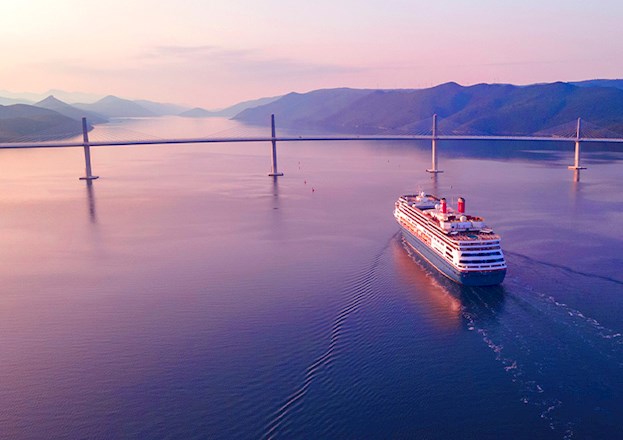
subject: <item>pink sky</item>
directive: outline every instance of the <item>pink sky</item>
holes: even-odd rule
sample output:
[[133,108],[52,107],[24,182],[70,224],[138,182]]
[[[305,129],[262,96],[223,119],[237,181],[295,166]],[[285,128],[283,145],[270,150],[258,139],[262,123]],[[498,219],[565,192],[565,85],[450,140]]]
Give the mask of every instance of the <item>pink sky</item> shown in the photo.
[[382,88],[420,88],[454,80],[465,85],[483,82],[527,83],[623,77],[623,2],[603,0],[598,4],[581,0],[525,0],[519,3],[502,0],[359,0],[284,1],[280,0],[175,0],[114,0],[94,2],[82,0],[23,0],[3,3],[0,15],[0,90],[41,93],[53,89],[171,102],[214,109],[244,100],[331,87]]

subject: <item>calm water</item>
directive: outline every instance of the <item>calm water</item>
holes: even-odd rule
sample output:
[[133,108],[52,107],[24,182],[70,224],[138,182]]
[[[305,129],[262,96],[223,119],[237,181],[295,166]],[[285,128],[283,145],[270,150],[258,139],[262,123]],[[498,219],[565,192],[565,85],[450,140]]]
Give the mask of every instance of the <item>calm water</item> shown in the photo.
[[[84,172],[80,149],[0,152],[0,437],[20,439],[131,438],[151,439],[312,438],[532,439],[569,438],[617,438],[623,430],[623,248],[622,151],[589,148],[582,157],[589,169],[576,184],[566,166],[572,162],[572,143],[559,150],[540,144],[440,144],[440,167],[446,171],[434,182],[423,170],[429,166],[428,144],[351,142],[279,144],[280,166],[286,175],[278,180],[269,179],[269,144],[100,148],[93,151],[94,173],[103,176],[90,187],[76,179]],[[466,199],[468,208],[484,216],[502,237],[509,266],[508,279],[497,289],[462,288],[439,276],[403,245],[391,211],[398,195],[420,189]],[[242,134],[245,130],[232,121],[169,119],[124,121],[96,129],[91,138],[149,134],[156,137]]]

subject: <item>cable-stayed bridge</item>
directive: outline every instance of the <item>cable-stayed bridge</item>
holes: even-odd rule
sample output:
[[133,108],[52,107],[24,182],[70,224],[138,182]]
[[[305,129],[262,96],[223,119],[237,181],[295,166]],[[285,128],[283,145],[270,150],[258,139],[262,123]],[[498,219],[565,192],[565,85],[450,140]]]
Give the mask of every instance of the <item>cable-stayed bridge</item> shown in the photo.
[[271,135],[260,135],[257,128],[251,129],[253,133],[249,134],[247,130],[239,128],[220,132],[205,137],[185,138],[161,138],[156,136],[120,129],[118,133],[108,130],[105,137],[89,139],[88,123],[84,117],[82,123],[82,136],[66,136],[56,133],[48,135],[3,137],[0,126],[0,149],[64,148],[73,147],[84,147],[86,175],[80,179],[91,180],[98,178],[91,173],[90,147],[139,146],[175,144],[202,144],[256,142],[270,142],[272,146],[272,165],[271,176],[284,175],[278,171],[276,142],[285,142],[328,141],[332,142],[347,141],[395,141],[430,140],[432,145],[432,167],[426,170],[431,173],[443,172],[437,167],[437,141],[522,141],[545,142],[575,142],[575,156],[574,165],[568,167],[577,171],[585,168],[580,165],[580,143],[588,142],[601,143],[623,143],[623,138],[618,134],[579,119],[530,135],[511,134],[503,135],[480,134],[442,123],[438,125],[437,116],[413,123],[405,127],[400,134],[391,133],[379,134],[344,135],[303,133],[296,135],[276,135],[275,118],[271,115]]

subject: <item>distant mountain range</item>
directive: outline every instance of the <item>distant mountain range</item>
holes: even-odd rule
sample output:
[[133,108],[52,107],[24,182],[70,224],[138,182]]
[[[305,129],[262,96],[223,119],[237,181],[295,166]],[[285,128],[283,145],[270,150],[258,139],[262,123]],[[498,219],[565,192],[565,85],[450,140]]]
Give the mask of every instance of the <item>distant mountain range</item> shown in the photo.
[[[49,96],[54,96],[60,100],[67,103],[82,102],[94,102],[102,98],[101,95],[79,92],[72,92],[56,89],[51,89],[43,93],[38,93],[24,92],[18,93],[5,90],[0,90],[0,97],[12,99],[16,103],[32,104],[42,100]],[[0,104],[6,105],[1,102]]]
[[31,100],[26,102],[22,99],[9,98],[0,96],[0,105],[7,106],[5,105],[22,104],[32,104]]
[[231,118],[248,108],[252,108],[268,104],[277,100],[283,96],[276,96],[274,97],[267,97],[253,100],[245,101],[239,103],[223,109],[212,112],[214,116]]
[[623,79],[595,79],[591,80],[588,80],[576,82],[570,82],[570,84],[583,87],[612,87],[616,88],[623,89]]
[[72,106],[61,101],[53,96],[48,96],[48,97],[34,104],[35,107],[46,108],[46,109],[55,111],[74,120],[81,120],[82,117],[86,117],[90,124],[98,124],[107,122],[107,119],[98,113],[82,110],[74,106]]
[[215,116],[215,112],[209,111],[202,108],[193,108],[180,113],[179,116],[196,118],[211,117]]
[[[82,132],[81,119],[86,116],[91,129],[93,124],[107,123],[110,118],[143,117],[153,117],[171,115],[186,117],[229,117],[246,108],[268,102],[278,98],[268,98],[240,103],[228,108],[217,111],[210,111],[199,108],[190,109],[180,105],[142,100],[133,101],[113,96],[108,96],[91,103],[83,103],[69,104],[51,95],[37,102],[23,103],[24,98],[14,97],[0,97],[0,142],[10,142],[28,139],[33,140],[42,140],[72,137]],[[89,96],[85,94],[63,94],[71,96]],[[31,97],[37,96],[31,93]]]
[[94,103],[87,104],[85,103],[77,103],[72,105],[78,109],[99,114],[107,118],[122,117],[154,117],[158,114],[150,110],[133,101],[120,98],[111,95],[105,97]]
[[[129,100],[113,96],[104,97],[94,102],[70,104],[53,95],[29,104],[19,103],[23,96],[0,91],[0,143],[28,137],[33,139],[67,137],[81,133],[81,118],[85,116],[90,124],[106,123],[110,118],[127,117],[151,117],[169,115],[188,117],[232,117],[246,123],[267,125],[271,114],[276,114],[277,127],[339,133],[364,134],[415,134],[429,130],[432,114],[438,114],[440,132],[453,133],[527,135],[532,134],[553,134],[558,126],[574,121],[580,117],[592,124],[593,135],[600,134],[604,136],[623,135],[623,80],[595,80],[567,83],[562,82],[524,86],[504,84],[481,84],[465,87],[455,83],[448,83],[425,89],[376,90],[343,88],[318,90],[243,102],[224,109],[213,111],[145,100]],[[60,92],[70,97],[93,95]]]
[[482,84],[466,87],[453,83],[447,83],[429,89],[384,90],[336,89],[318,90],[303,94],[291,93],[266,105],[245,109],[234,118],[247,123],[266,125],[271,113],[276,115],[278,127],[326,132],[364,134],[415,134],[428,128],[433,114],[438,114],[440,129],[456,133],[524,135],[538,133],[546,133],[556,127],[573,121],[580,117],[600,128],[603,135],[617,133],[623,135],[623,80],[596,80],[576,83],[556,83],[519,86],[500,84]]
[[72,105],[79,109],[99,114],[107,118],[136,117],[149,117],[173,115],[179,115],[189,109],[180,105],[143,100],[129,100],[110,95],[92,103],[76,103]]
[[17,93],[4,90],[0,90],[0,105],[25,104],[39,106],[51,97],[58,101],[100,116],[111,118],[120,117],[146,117],[176,115],[191,117],[231,117],[247,108],[268,103],[280,97],[271,97],[241,102],[226,108],[215,110],[209,110],[201,108],[195,108],[169,103],[163,103],[146,100],[130,100],[110,95],[105,97],[79,92],[69,92],[53,89],[44,94],[30,93]]

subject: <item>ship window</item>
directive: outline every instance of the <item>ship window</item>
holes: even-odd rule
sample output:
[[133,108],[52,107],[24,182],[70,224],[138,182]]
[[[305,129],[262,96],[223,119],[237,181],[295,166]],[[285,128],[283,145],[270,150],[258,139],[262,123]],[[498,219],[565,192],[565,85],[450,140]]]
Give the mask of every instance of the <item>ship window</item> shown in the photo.
[[498,246],[493,246],[489,247],[471,248],[461,248],[461,250],[465,252],[484,251],[496,251],[500,249],[500,247]]
[[485,253],[481,252],[477,253],[469,252],[463,252],[462,255],[465,256],[495,256],[500,255],[499,251],[495,250],[490,251]]
[[460,263],[465,264],[482,264],[491,263],[504,262],[504,258],[499,258],[497,259],[476,260],[466,260],[462,259],[461,258]]

